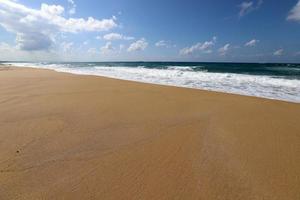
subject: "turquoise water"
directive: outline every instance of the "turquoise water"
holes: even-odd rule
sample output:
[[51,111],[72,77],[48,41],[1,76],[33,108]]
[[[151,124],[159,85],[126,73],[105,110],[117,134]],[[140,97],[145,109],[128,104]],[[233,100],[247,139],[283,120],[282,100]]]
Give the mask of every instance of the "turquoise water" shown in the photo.
[[244,63],[211,63],[177,62],[75,62],[48,62],[34,63],[16,62],[14,63],[10,62],[9,64],[25,67],[34,66],[32,67],[52,69],[58,71],[67,72],[77,74],[103,76],[128,80],[159,84],[201,89],[224,92],[275,99],[300,103],[300,64],[276,64]]

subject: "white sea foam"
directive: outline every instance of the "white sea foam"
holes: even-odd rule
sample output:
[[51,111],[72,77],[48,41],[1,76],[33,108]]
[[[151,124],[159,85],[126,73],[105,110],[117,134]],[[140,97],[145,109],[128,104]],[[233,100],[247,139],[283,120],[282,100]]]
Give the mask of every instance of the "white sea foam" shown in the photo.
[[[188,71],[193,71],[193,70],[195,67],[183,66],[168,66],[167,69],[173,70]],[[200,68],[198,65],[197,67]]]
[[170,66],[165,69],[158,69],[141,67],[128,67],[120,66],[116,67],[98,66],[73,67],[69,64],[47,64],[25,63],[9,63],[12,65],[24,67],[33,67],[51,69],[62,72],[87,75],[95,75],[142,82],[176,86],[201,89],[231,93],[252,96],[274,99],[300,103],[300,80],[292,80],[268,76],[227,73],[212,73],[204,71],[193,71],[191,67]]

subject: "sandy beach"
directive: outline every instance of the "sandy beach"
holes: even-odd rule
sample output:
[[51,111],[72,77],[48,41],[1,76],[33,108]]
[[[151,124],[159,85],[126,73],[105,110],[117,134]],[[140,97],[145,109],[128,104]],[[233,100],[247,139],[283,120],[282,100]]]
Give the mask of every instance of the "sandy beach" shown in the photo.
[[140,83],[93,76],[75,75],[48,70],[25,68],[2,67],[0,71],[0,200],[71,199],[170,199],[237,200],[293,200],[300,199],[300,104],[206,91]]

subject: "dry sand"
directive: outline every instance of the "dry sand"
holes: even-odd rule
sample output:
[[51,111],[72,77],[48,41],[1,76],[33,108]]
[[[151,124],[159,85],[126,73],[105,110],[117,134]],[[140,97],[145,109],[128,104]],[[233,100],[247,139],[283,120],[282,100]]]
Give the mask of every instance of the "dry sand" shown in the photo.
[[300,104],[212,92],[131,82],[99,77],[74,75],[46,70],[23,68],[1,68],[0,73],[0,199],[68,199],[72,200],[101,199],[199,199],[208,200],[212,199],[245,200],[249,199],[292,200],[300,199]]

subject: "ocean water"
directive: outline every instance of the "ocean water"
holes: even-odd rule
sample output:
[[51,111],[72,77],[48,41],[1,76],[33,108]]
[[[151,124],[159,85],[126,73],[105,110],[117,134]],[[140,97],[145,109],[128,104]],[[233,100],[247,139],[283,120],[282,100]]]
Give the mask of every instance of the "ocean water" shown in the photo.
[[35,63],[15,62],[4,63],[21,67],[31,67],[51,69],[61,72],[65,72],[77,74],[103,76],[114,78],[150,83],[183,87],[200,89],[260,97],[264,98],[282,100],[292,102],[300,103],[300,64],[270,64],[248,63],[201,63],[179,62],[82,62],[78,63],[66,62],[56,63],[46,62]]

